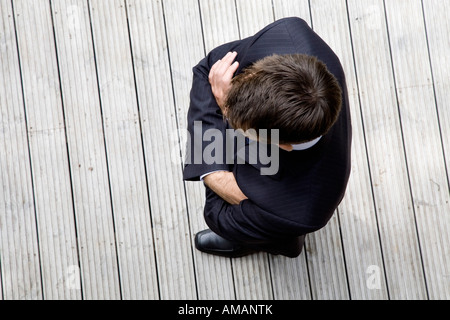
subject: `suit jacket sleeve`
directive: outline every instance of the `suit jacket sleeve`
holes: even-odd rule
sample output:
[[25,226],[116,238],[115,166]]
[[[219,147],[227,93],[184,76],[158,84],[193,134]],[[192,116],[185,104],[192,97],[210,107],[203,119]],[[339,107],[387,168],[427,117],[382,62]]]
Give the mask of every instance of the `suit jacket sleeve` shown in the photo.
[[[200,180],[200,175],[217,170],[222,170],[231,171],[230,165],[226,164],[225,139],[226,129],[230,127],[224,118],[212,92],[208,78],[209,72],[212,66],[217,60],[222,58],[228,51],[234,50],[243,41],[235,41],[223,45],[213,50],[193,68],[193,80],[190,95],[190,104],[187,119],[188,138],[186,152],[186,157],[183,175],[183,180],[195,181]],[[212,141],[203,141],[204,133],[210,129],[215,129],[221,131],[222,143],[222,155],[219,159],[214,155],[215,162],[211,163],[204,160],[203,153],[207,146],[215,141],[211,137]]]
[[216,233],[229,240],[237,242],[258,243],[276,240],[296,236],[310,232],[318,227],[300,224],[293,221],[286,221],[275,214],[263,209],[249,199],[243,200],[237,205],[231,205],[222,199],[210,189],[206,186],[206,201],[204,211],[205,220],[208,226]]
[[[286,33],[284,29],[280,27],[284,20],[279,20],[269,25],[253,36],[221,45],[213,50],[193,68],[193,79],[192,88],[190,94],[190,103],[187,120],[188,120],[187,127],[189,134],[189,139],[187,143],[187,148],[185,165],[183,175],[183,180],[198,181],[203,174],[217,170],[224,170],[231,171],[233,168],[226,164],[225,131],[229,126],[224,119],[212,93],[208,78],[209,72],[212,66],[217,60],[222,58],[228,51],[236,51],[238,54],[236,60],[240,63],[237,73],[240,73],[244,68],[260,58],[273,53],[272,51],[266,52],[264,51],[257,55],[246,55],[247,51],[253,44],[257,40],[268,31],[278,26],[284,31],[276,33],[275,39]],[[221,131],[223,144],[222,153],[222,157],[214,163],[206,163],[202,156],[205,149],[212,141],[203,141],[203,134],[210,129],[217,129]],[[201,121],[201,130],[194,130],[194,122]]]

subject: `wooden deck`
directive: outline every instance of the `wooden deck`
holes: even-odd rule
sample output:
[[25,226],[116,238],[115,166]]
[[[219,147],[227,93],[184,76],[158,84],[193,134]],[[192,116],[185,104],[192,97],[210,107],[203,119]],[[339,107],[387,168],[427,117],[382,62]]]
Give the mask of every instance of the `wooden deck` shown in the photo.
[[[450,299],[450,36],[450,2],[438,0],[30,0],[0,0],[0,299]],[[183,141],[193,66],[215,46],[253,34],[269,23],[284,16],[302,16],[338,54],[346,72],[353,123],[352,173],[346,196],[328,226],[307,236],[304,251],[296,260],[262,253],[238,259],[215,257],[198,252],[193,245],[194,234],[206,227],[203,219],[204,185],[182,182]]]

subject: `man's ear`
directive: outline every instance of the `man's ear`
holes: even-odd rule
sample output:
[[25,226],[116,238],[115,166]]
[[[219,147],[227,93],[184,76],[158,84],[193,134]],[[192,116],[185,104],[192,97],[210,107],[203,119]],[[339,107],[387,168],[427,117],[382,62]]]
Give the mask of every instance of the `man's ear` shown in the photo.
[[280,146],[278,147],[286,151],[292,151],[293,149],[293,148],[292,144],[281,144],[277,145]]

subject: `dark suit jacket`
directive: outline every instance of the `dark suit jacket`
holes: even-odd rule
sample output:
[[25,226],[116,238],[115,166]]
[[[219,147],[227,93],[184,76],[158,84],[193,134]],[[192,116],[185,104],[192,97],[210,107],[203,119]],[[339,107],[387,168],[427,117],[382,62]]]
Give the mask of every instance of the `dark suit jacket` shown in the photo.
[[[326,64],[328,69],[337,79],[342,89],[343,107],[337,121],[326,135],[312,148],[302,151],[290,151],[279,150],[279,171],[274,175],[260,175],[261,163],[251,163],[227,165],[225,159],[220,163],[208,165],[204,163],[194,164],[191,158],[184,169],[184,180],[198,180],[202,174],[216,170],[226,170],[233,171],[239,186],[248,199],[243,201],[238,205],[229,205],[208,188],[206,188],[205,220],[211,229],[229,240],[251,242],[257,242],[301,235],[317,230],[325,226],[343,197],[350,172],[351,126],[347,92],[344,73],[338,58],[324,41],[301,18],[285,18],[272,23],[251,37],[222,45],[211,51],[193,70],[193,84],[190,96],[191,100],[188,115],[188,129],[193,137],[193,126],[194,121],[202,121],[203,131],[214,128],[225,131],[229,126],[223,117],[212,93],[208,78],[210,68],[229,51],[235,51],[239,54],[236,59],[240,64],[237,73],[254,62],[268,55],[301,53],[314,56]],[[194,146],[194,138],[188,142],[188,149],[203,149],[209,142]]]

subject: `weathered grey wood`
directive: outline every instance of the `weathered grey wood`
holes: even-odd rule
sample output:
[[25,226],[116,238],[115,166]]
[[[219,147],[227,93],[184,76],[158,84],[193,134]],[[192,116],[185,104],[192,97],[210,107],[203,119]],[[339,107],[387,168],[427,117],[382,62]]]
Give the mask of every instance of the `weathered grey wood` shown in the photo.
[[[113,0],[51,0],[47,1],[13,0],[0,3],[0,299],[140,299],[348,299],[449,299],[450,254],[449,179],[450,153],[449,62],[450,6],[447,1],[431,0],[392,1],[242,0]],[[203,219],[204,189],[201,183],[183,183],[181,179],[185,129],[193,66],[217,45],[251,35],[277,18],[296,15],[306,19],[339,56],[346,72],[353,123],[352,172],[347,193],[331,222],[317,233],[308,236],[304,253],[296,259],[260,254],[233,260],[200,253],[192,246],[195,233],[207,227]],[[369,281],[374,274],[380,278],[380,290]],[[81,288],[76,284],[81,275]]]
[[66,144],[65,121],[63,113],[56,55],[50,8],[48,2],[26,1],[14,1],[14,9],[21,65],[31,161],[33,175],[34,191],[39,242],[39,253],[41,266],[43,298],[48,299],[67,299],[78,298],[80,293],[73,290],[67,290],[65,280],[67,276],[66,271],[68,266],[78,265],[77,248],[67,145]]
[[239,30],[238,19],[234,0],[200,0],[200,5],[205,52],[207,53],[216,47],[225,43],[240,39]]
[[437,111],[438,112],[442,142],[446,161],[447,175],[447,181],[450,189],[450,178],[449,174],[450,166],[450,110],[449,106],[450,96],[450,63],[448,59],[448,54],[450,46],[449,38],[450,30],[450,23],[448,17],[450,13],[450,3],[447,1],[429,0],[423,2],[425,25],[427,33],[428,48],[430,56]]
[[274,21],[274,15],[272,7],[272,0],[236,0],[236,7],[239,23],[240,37],[243,38],[251,36],[267,25]]
[[366,140],[369,156],[369,163],[380,233],[386,272],[389,295],[390,299],[422,299],[427,297],[415,224],[404,152],[400,122],[397,105],[388,38],[385,21],[383,2],[378,0],[364,2],[356,1],[348,1],[349,19],[350,23],[364,126]]
[[75,212],[77,223],[80,263],[80,271],[82,275],[83,298],[94,299],[119,297],[119,281],[114,234],[114,230],[106,154],[96,70],[96,64],[93,47],[88,5],[86,1],[74,0],[72,1],[52,1],[52,9],[60,74],[71,168]]
[[[145,166],[140,127],[140,120],[132,62],[125,4],[122,0],[115,1],[90,1],[90,9],[97,66],[99,87],[105,134],[115,231],[115,237],[117,248],[117,261],[120,274],[120,284],[122,299],[137,299],[155,297],[156,293],[154,282],[155,271],[153,241]],[[112,260],[105,262],[112,269],[116,261]],[[120,298],[115,291],[113,298]]]
[[309,0],[298,0],[300,1],[292,0],[273,0],[273,6],[274,18],[277,20],[286,17],[298,17],[304,20],[311,26],[311,16]]
[[[358,88],[356,82],[354,63],[348,21],[346,1],[327,1],[311,1],[312,16],[314,29],[331,47],[339,57],[343,66],[346,78],[352,122],[353,135],[352,140],[352,171],[345,197],[338,209],[339,219],[343,244],[343,250],[345,254],[345,267],[348,280],[349,292],[351,299],[386,299],[388,295],[385,281],[384,268],[374,204],[371,188],[371,183],[368,169],[367,154],[364,138],[364,133],[358,96]],[[373,286],[366,283],[370,275],[366,271],[374,266],[381,272],[376,275],[380,281]],[[342,264],[339,273],[343,276]],[[346,282],[341,278],[341,282],[344,287]],[[331,6],[335,10],[328,10]]]
[[14,26],[14,14],[10,2],[2,1],[0,7],[0,165],[0,299],[42,299],[37,232],[29,150],[28,149],[26,120],[24,110],[24,105],[15,31]]
[[[163,2],[170,57],[172,81],[178,126],[180,136],[186,139],[187,114],[189,103],[189,94],[192,84],[192,67],[198,63],[205,55],[199,5],[198,1],[185,1],[181,6],[179,1],[172,0]],[[204,188],[200,182],[185,182],[189,218],[190,224],[192,253],[195,260],[196,274],[196,280],[198,284],[198,299],[209,299],[214,295],[224,298],[233,298],[231,274],[229,268],[229,262],[219,257],[210,257],[197,251],[194,247],[194,237],[195,233],[207,228],[203,220]],[[184,161],[185,151],[185,139],[182,144],[182,156]]]
[[346,280],[340,234],[337,215],[335,214],[324,228],[306,236],[308,240],[305,246],[310,276],[312,299],[331,299],[335,300],[348,299],[349,295]]
[[421,1],[392,1],[386,3],[386,11],[398,100],[401,118],[415,214],[428,294],[430,298],[450,298],[450,245],[450,197],[447,180],[444,156],[434,96],[431,71],[426,38]]
[[178,141],[176,113],[174,103],[162,4],[157,1],[150,2],[139,0],[127,1],[134,66],[136,72],[137,90],[141,116],[142,130],[149,185],[151,212],[155,237],[156,260],[162,268],[158,268],[159,285],[162,299],[195,298],[195,287],[194,268],[191,251],[191,238],[189,230],[189,218],[187,213],[186,198],[182,178],[181,163],[173,158],[174,154],[180,156],[180,147]]
[[[428,0],[423,2],[424,15],[432,72],[436,105],[439,120],[442,144],[446,161],[447,177],[447,187],[450,188],[450,178],[449,174],[450,164],[450,110],[449,106],[450,96],[450,63],[448,58],[448,54],[450,46],[450,23],[448,18],[450,14],[450,3],[445,1]],[[440,251],[434,258],[430,268],[442,276],[442,283],[435,283],[427,279],[431,299],[449,299],[449,284],[444,288],[441,284],[448,284],[450,272],[450,265],[448,261],[450,254],[449,238],[450,234],[448,227],[450,219],[450,209],[439,213],[437,224],[439,225],[443,224],[447,226],[446,233],[438,234],[446,227],[440,226],[436,232],[436,236],[440,237]],[[438,192],[447,188],[445,184],[436,186]],[[437,293],[435,287],[440,288]],[[433,281],[441,281],[438,279],[433,279]],[[429,244],[429,246],[434,246],[434,244]]]

